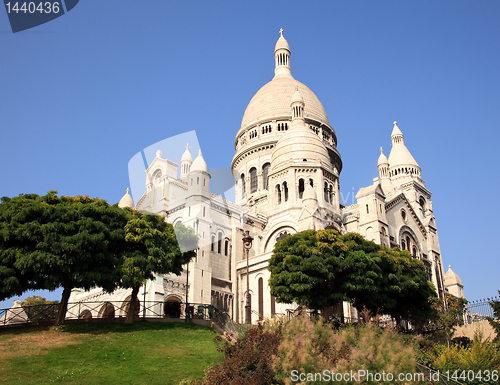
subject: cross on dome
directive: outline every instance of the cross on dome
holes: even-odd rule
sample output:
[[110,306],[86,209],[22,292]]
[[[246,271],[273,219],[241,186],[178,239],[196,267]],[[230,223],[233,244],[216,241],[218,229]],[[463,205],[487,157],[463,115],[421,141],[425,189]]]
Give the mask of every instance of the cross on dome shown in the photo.
[[281,37],[283,37],[283,32],[284,32],[283,28],[280,28],[279,32]]
[[383,149],[384,148],[380,147],[380,152],[383,153]]

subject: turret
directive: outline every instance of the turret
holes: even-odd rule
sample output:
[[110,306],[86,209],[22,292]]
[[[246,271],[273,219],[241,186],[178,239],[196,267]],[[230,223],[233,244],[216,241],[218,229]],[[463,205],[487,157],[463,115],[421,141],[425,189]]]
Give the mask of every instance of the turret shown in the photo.
[[275,76],[286,75],[291,75],[290,58],[291,52],[287,41],[283,36],[283,29],[280,29],[280,37],[276,44],[274,53],[275,57]]
[[394,188],[393,184],[391,183],[389,171],[389,162],[386,156],[384,155],[382,147],[380,149],[380,155],[378,159],[378,163],[379,177],[381,187],[383,191],[386,196],[390,194]]
[[187,181],[187,176],[190,171],[192,163],[193,163],[192,157],[189,151],[189,144],[186,144],[186,149],[182,156],[181,161],[181,172],[180,176],[182,180]]
[[411,154],[405,145],[403,134],[397,125],[395,120],[393,130],[391,135],[392,147],[388,160],[389,166],[389,175],[393,181],[396,179],[411,179],[414,177],[421,178],[421,171],[420,167]]
[[210,197],[210,176],[206,162],[203,158],[201,150],[199,150],[198,157],[191,163],[190,171],[187,176],[188,188],[189,193],[195,195],[204,195]]

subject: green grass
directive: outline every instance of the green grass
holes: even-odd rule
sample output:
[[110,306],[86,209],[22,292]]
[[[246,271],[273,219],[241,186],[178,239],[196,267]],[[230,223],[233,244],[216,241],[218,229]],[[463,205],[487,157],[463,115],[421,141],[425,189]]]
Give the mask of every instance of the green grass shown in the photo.
[[68,324],[61,327],[25,327],[0,330],[0,383],[19,384],[50,384],[54,383],[75,384],[172,384],[176,385],[183,380],[203,377],[203,369],[222,361],[222,353],[217,352],[213,339],[217,335],[209,328],[192,324],[152,322],[137,322],[132,325],[114,322],[110,323],[98,322]]

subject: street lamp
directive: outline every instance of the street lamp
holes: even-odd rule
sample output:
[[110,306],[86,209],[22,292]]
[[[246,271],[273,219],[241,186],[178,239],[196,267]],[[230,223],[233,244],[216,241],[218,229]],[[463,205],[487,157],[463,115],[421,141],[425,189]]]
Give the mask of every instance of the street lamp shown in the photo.
[[245,317],[245,324],[251,324],[251,305],[250,301],[249,282],[249,250],[251,249],[252,245],[253,238],[249,235],[248,229],[245,233],[245,235],[242,240],[243,240],[243,246],[246,251],[247,263],[247,290],[246,294]]

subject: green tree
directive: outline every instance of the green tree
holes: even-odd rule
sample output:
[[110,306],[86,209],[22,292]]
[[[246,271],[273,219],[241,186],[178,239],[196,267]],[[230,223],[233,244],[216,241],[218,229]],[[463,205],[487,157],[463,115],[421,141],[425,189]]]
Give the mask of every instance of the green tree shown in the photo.
[[456,327],[464,324],[464,315],[465,307],[468,302],[463,298],[458,298],[446,292],[443,299],[435,298],[431,300],[432,305],[435,310],[435,316],[433,324],[433,328],[444,334],[447,342],[448,348],[450,348],[452,338]]
[[[129,211],[132,217],[125,226],[125,237],[126,243],[120,264],[120,286],[127,288],[132,288],[131,302],[126,318],[126,323],[133,323],[139,288],[148,280],[154,279],[154,274],[165,274],[172,273],[179,275],[182,270],[182,265],[187,263],[194,257],[198,239],[192,228],[188,228],[181,224],[176,224],[176,229],[170,224],[165,222],[164,218],[158,215],[145,214]],[[176,232],[179,236],[179,242],[176,237]]]
[[272,257],[269,262],[271,293],[279,302],[304,304],[313,309],[321,309],[323,316],[329,315],[332,306],[342,301],[349,301],[360,311],[365,307],[373,313],[377,312],[391,315],[399,321],[403,318],[415,322],[429,317],[432,313],[432,309],[428,301],[429,297],[436,297],[433,285],[427,281],[427,276],[423,263],[411,257],[407,251],[385,248],[365,239],[357,233],[349,233],[342,235],[333,230],[324,230],[318,231],[308,230],[288,237],[276,244]]
[[423,324],[428,320],[435,317],[435,312],[429,301],[437,297],[435,289],[433,284],[427,280],[427,274],[423,262],[415,258],[411,257],[408,251],[397,248],[390,249],[382,247],[379,253],[379,258],[378,263],[382,270],[380,286],[381,296],[384,300],[384,304],[381,311],[394,317],[399,325],[402,319],[409,321],[418,326]]
[[127,212],[109,204],[104,200],[82,196],[70,197],[64,196],[58,197],[54,190],[41,197],[33,194],[11,198],[3,198],[0,207],[0,299],[20,294],[29,289],[43,289],[54,290],[59,287],[63,288],[56,324],[62,324],[65,318],[69,297],[72,289],[76,287],[87,289],[97,286],[109,291],[115,290],[117,281],[117,267],[120,261],[119,255],[125,235],[124,229],[129,216]]
[[372,307],[376,303],[381,301],[377,284],[380,280],[380,269],[376,262],[378,246],[372,242],[366,241],[360,234],[352,233],[341,235],[333,230],[324,230],[318,231],[308,230],[290,236],[276,244],[268,269],[272,272],[269,282],[271,289],[271,293],[279,302],[304,304],[313,309],[321,309],[324,318],[330,314],[332,306],[342,301],[350,301],[358,308],[362,308],[370,299]]

